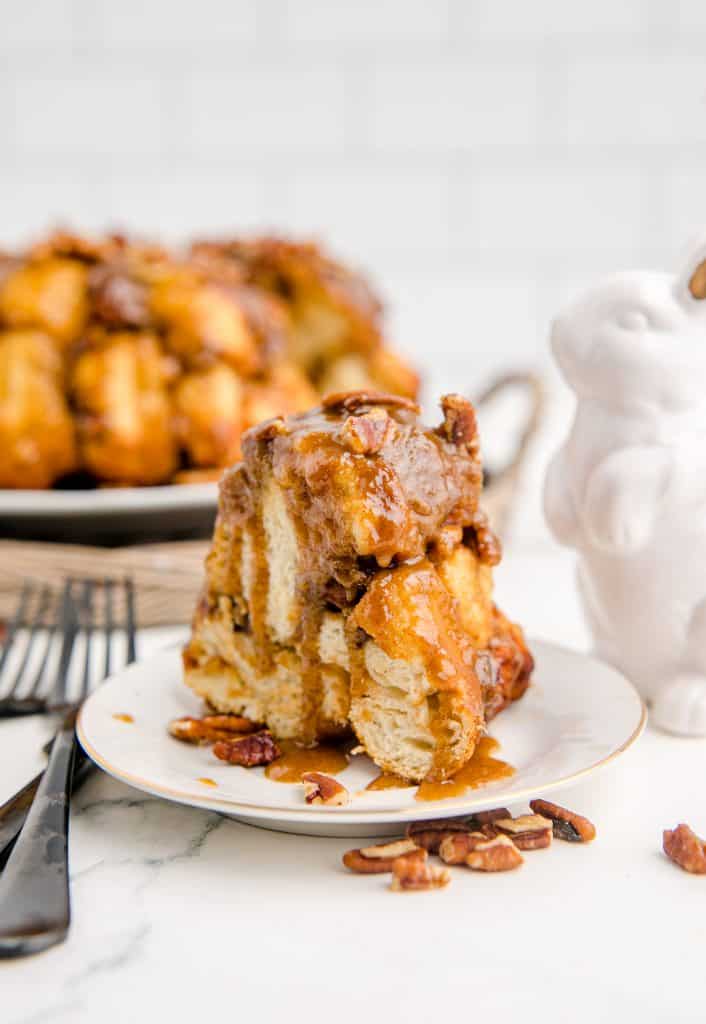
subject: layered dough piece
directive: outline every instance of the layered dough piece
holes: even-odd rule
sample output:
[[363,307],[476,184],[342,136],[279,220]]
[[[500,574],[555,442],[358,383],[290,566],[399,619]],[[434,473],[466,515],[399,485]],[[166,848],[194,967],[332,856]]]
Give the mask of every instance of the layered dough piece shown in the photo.
[[379,767],[415,781],[447,779],[469,759],[490,717],[525,691],[533,665],[520,631],[499,612],[492,600],[492,566],[500,559],[499,547],[479,507],[482,475],[473,407],[457,395],[443,398],[444,421],[435,431],[418,424],[416,406],[408,399],[365,392],[330,395],[321,407],[302,415],[274,419],[248,432],[243,438],[243,461],[225,475],[205,586],[194,620],[192,638],[184,654],[186,683],[219,710],[244,714],[266,724],[276,736],[308,744],[352,730]]

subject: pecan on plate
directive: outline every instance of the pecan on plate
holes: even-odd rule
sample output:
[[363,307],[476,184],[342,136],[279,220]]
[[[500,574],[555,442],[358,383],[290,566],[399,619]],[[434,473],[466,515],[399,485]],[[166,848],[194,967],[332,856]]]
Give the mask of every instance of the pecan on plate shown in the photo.
[[418,845],[433,854],[438,854],[441,844],[446,838],[458,834],[467,834],[472,830],[467,821],[459,819],[437,819],[426,821],[412,822],[407,826],[406,835]]
[[436,867],[421,860],[412,860],[406,857],[395,859],[392,865],[393,878],[389,889],[395,891],[427,891],[444,887],[450,882],[450,872],[445,868]]
[[681,823],[673,830],[664,830],[663,835],[663,849],[668,858],[684,870],[696,874],[706,874],[706,847],[704,843],[687,824]]
[[308,804],[321,804],[331,806],[342,806],[347,804],[350,798],[347,789],[339,782],[331,776],[317,772],[306,772],[301,777],[304,785],[305,799]]
[[589,842],[596,838],[596,827],[586,818],[548,801],[540,799],[530,800],[530,807],[533,812],[552,821],[554,838],[572,842]]
[[522,865],[523,861],[522,855],[509,837],[500,833],[495,837],[478,844],[467,856],[465,862],[471,869],[487,872],[496,872],[512,870]]
[[441,842],[438,851],[439,855],[444,862],[451,865],[465,864],[467,856],[476,849],[479,843],[486,843],[489,838],[484,832],[459,832],[452,834],[448,834]]
[[281,752],[271,734],[266,730],[236,739],[221,740],[214,745],[213,752],[218,758],[231,764],[249,767],[269,764],[280,756]]
[[343,864],[352,871],[363,874],[371,874],[386,873],[392,871],[392,865],[397,860],[413,860],[419,862],[427,861],[427,852],[410,839],[402,839],[385,844],[359,849],[350,850],[343,855]]
[[235,735],[240,735],[250,733],[259,729],[258,724],[247,718],[235,715],[213,714],[198,718],[186,716],[174,720],[170,723],[168,728],[170,735],[183,742],[194,744],[203,744],[231,739]]
[[524,815],[514,818],[496,819],[491,826],[495,831],[509,836],[517,848],[522,851],[545,848],[550,846],[552,840],[553,824],[551,820],[535,813],[534,815]]

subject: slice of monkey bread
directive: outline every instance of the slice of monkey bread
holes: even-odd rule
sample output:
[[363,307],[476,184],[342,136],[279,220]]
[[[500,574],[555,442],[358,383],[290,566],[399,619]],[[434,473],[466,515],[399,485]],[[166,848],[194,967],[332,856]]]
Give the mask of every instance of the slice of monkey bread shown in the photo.
[[310,744],[351,730],[379,768],[415,781],[447,779],[469,759],[490,718],[525,691],[533,666],[520,629],[505,618],[492,601],[492,566],[500,560],[500,548],[479,506],[483,476],[473,406],[455,394],[442,398],[443,422],[434,430],[419,424],[417,407],[408,399],[366,392],[333,394],[311,412],[267,421],[243,436],[243,461],[227,472],[221,484],[219,512],[206,569],[206,581],[184,657],[186,683],[220,711],[244,714],[266,724],[277,737]]

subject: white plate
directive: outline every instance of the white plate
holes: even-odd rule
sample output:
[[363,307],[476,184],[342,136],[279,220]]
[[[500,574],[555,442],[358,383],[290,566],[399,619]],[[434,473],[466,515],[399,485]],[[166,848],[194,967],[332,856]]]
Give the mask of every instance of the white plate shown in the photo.
[[[247,769],[218,762],[209,748],[184,745],[167,735],[167,722],[182,715],[203,713],[199,700],[182,684],[179,652],[169,649],[110,678],[84,705],[77,725],[80,742],[94,761],[111,775],[153,795],[217,811],[268,828],[317,835],[366,835],[399,833],[401,825],[412,820],[458,815],[487,807],[520,801],[567,784],[607,764],[639,738],[647,713],[635,689],[615,670],[591,658],[541,641],[531,644],[537,663],[534,683],[522,699],[495,719],[490,731],[502,744],[498,756],[515,766],[514,776],[467,792],[464,796],[433,802],[415,801],[415,788],[362,792],[378,771],[366,756],[352,757],[349,767],[338,777],[354,796],[347,807],[313,809],[304,803],[302,787],[267,780],[262,769]],[[116,714],[131,715],[135,721],[128,723],[116,718]],[[212,788],[198,780],[206,776],[218,785]]]
[[156,530],[161,537],[211,530],[218,497],[218,486],[216,482],[152,487],[131,487],[78,490],[16,490],[0,489],[0,527],[4,536],[42,537],[48,539],[97,539],[114,536],[123,540],[149,535]]

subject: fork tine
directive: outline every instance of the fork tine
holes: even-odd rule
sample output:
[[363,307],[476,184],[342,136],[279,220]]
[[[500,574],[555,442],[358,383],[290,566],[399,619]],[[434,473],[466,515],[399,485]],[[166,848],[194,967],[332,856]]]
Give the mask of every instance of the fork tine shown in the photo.
[[65,581],[61,596],[57,598],[53,620],[47,629],[41,657],[34,680],[31,685],[28,695],[33,697],[38,694],[49,658],[50,651],[57,631],[61,624],[62,610],[65,599],[67,583]]
[[103,582],[104,590],[104,600],[105,618],[104,633],[105,641],[104,664],[104,678],[109,677],[111,669],[111,648],[113,637],[114,626],[113,611],[113,588],[114,584],[112,578],[105,578]]
[[23,585],[18,605],[15,613],[8,627],[2,651],[0,655],[0,675],[1,675],[18,631],[21,627],[23,623],[26,610],[30,599],[34,591],[34,587],[31,581],[26,580]]
[[41,589],[39,605],[33,618],[20,663],[16,670],[12,685],[5,695],[8,699],[15,696],[23,680],[32,651],[35,646],[35,640],[39,631],[45,627],[45,622],[52,598],[52,591],[50,585],[46,585]]
[[94,619],[93,598],[96,585],[96,581],[86,578],[83,582],[83,590],[81,600],[81,617],[85,637],[83,674],[80,699],[85,699],[89,692],[91,679],[91,660],[92,638]]
[[66,704],[69,669],[77,630],[76,607],[73,600],[72,591],[76,580],[70,577],[65,581],[59,614],[62,630],[62,643],[52,702],[58,705]]
[[127,643],[127,663],[130,664],[136,660],[136,634],[135,601],[134,584],[132,578],[129,577],[124,580],[126,595],[126,621]]

